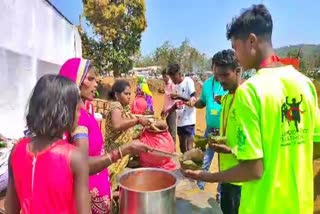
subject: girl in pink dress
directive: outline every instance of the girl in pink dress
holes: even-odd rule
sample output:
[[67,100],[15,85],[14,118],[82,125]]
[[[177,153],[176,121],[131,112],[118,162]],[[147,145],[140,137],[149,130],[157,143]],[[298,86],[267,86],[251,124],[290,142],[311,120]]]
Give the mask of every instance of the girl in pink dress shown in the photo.
[[80,98],[77,86],[71,81],[65,78],[54,75],[46,75],[41,78],[36,85],[30,100],[26,119],[28,128],[33,137],[21,139],[13,149],[9,162],[9,182],[6,199],[6,213],[10,213],[37,214],[62,214],[66,213],[75,214],[75,213],[88,214],[90,211],[89,193],[87,187],[89,170],[86,158],[77,148],[61,138],[64,132],[72,132],[76,126],[79,116]]
[[[93,214],[109,214],[111,211],[111,202],[112,198],[111,193],[109,177],[107,167],[128,154],[137,154],[148,151],[150,147],[138,142],[134,142],[118,148],[108,154],[104,150],[102,133],[96,120],[95,119],[93,114],[88,112],[83,103],[77,129],[72,133],[71,140],[74,144],[78,146],[83,153],[88,155],[89,163],[89,170],[90,174],[89,181],[89,187],[91,198],[91,210]],[[97,90],[96,75],[94,69],[90,64],[90,60],[76,58],[67,60],[60,70],[60,75],[65,77],[73,81],[79,86],[82,102],[91,101],[94,99]]]

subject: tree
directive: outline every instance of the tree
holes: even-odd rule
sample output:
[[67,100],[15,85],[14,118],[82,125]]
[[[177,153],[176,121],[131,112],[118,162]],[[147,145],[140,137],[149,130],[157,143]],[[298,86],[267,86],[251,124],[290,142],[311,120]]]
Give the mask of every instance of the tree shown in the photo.
[[288,51],[287,56],[289,58],[293,58],[302,57],[300,51],[300,49],[296,48],[292,48],[292,49]]
[[320,68],[320,55],[316,55],[314,56],[315,62],[315,63],[314,67],[318,69]]
[[176,58],[176,53],[174,53],[174,47],[168,42],[170,41],[166,41],[159,47],[155,49],[153,56],[155,64],[162,67],[163,68],[167,67],[169,63],[172,63]]
[[[88,43],[83,45],[84,52],[94,58],[108,61],[109,64],[114,73],[114,76],[118,76],[122,72],[127,72],[133,67],[133,58],[136,52],[139,50],[141,41],[141,34],[146,29],[145,6],[145,0],[84,0],[84,15],[87,21],[92,27],[95,37],[83,40]],[[92,50],[87,46],[94,44],[95,48]],[[83,34],[82,37],[88,37],[87,34]],[[96,59],[94,63],[98,63]]]
[[152,55],[142,56],[141,52],[139,50],[135,55],[133,61],[135,62],[134,65],[136,67],[145,67],[149,66],[154,65],[153,57]]
[[304,58],[301,48],[293,48],[288,51],[287,56],[289,58],[298,58],[299,60],[299,65],[300,63],[299,67],[301,68],[299,68],[300,72],[306,73],[307,72],[309,67],[310,67],[310,61],[308,61]]
[[190,41],[186,38],[181,44],[179,48],[177,49],[179,53],[178,55],[179,59],[178,64],[179,62],[181,66],[181,70],[184,72],[200,72],[206,70],[208,70],[206,61],[207,62],[208,60],[205,55],[206,54],[201,54],[197,49],[191,46]]
[[98,70],[99,72],[103,74],[104,72],[109,71],[111,67],[111,63],[109,61],[109,51],[106,47],[102,42],[88,36],[87,33],[82,30],[82,29],[80,25],[79,30],[82,42],[82,54],[84,58],[90,59],[95,66]]
[[163,67],[161,68],[165,68],[171,63],[179,63],[181,67],[181,71],[185,73],[188,72],[199,72],[207,70],[210,70],[211,60],[207,58],[205,54],[201,54],[196,48],[192,47],[188,39],[185,39],[178,48],[172,46],[169,41],[166,41],[159,47],[150,55],[146,57],[142,57],[140,56],[136,65],[145,66],[155,65]]

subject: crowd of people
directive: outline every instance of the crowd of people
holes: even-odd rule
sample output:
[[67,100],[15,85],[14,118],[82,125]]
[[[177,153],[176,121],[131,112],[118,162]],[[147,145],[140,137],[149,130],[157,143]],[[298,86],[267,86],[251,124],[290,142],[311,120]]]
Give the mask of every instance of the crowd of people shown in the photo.
[[[221,101],[222,107],[220,126],[220,135],[226,139],[224,144],[211,143],[213,150],[219,153],[220,159],[219,164],[220,168],[219,172],[194,171],[188,170],[183,173],[187,177],[206,182],[217,182],[221,184],[221,207],[224,213],[313,213],[313,158],[319,158],[320,134],[320,117],[316,90],[311,80],[296,70],[292,65],[283,65],[272,47],[272,37],[273,23],[271,15],[264,5],[254,5],[235,18],[227,27],[227,38],[231,41],[234,52],[223,50],[214,62],[217,78],[224,90],[228,91]],[[241,68],[245,71],[254,68],[257,72],[254,76],[243,82],[240,78]]]
[[[183,176],[196,180],[200,189],[204,189],[205,182],[219,182],[217,198],[224,214],[249,213],[297,213],[302,214],[313,213],[313,158],[320,158],[320,116],[316,90],[311,80],[299,72],[292,66],[281,63],[272,46],[272,37],[273,23],[271,15],[264,5],[254,5],[244,11],[227,26],[227,39],[231,41],[233,49],[219,51],[212,57],[212,67],[213,75],[203,83],[201,95],[196,94],[194,81],[181,72],[179,64],[173,63],[163,70],[164,90],[164,104],[160,115],[166,119],[169,131],[174,140],[178,137],[180,152],[184,153],[193,148],[196,122],[196,109],[206,108],[206,122],[205,139],[210,135],[224,137],[223,143],[211,139],[205,153],[202,170],[182,170]],[[103,135],[93,112],[87,109],[85,103],[94,99],[97,88],[97,73],[90,60],[75,58],[66,61],[61,68],[58,75],[46,75],[40,78],[35,86],[28,104],[26,119],[28,134],[16,143],[9,159],[9,179],[6,197],[6,212],[10,214],[19,213],[92,213],[101,214],[112,213],[113,193],[117,188],[116,178],[128,164],[129,156],[154,150],[154,149],[134,138],[133,128],[137,125],[148,127],[151,122],[143,116],[133,113],[130,105],[131,87],[126,80],[116,80],[108,94],[109,104],[103,113],[106,123],[106,133]],[[144,108],[153,114],[152,95],[144,79],[140,79],[136,94],[147,99]],[[210,165],[215,153],[219,153],[219,172],[210,172]],[[254,68],[257,72],[244,80],[243,73]]]

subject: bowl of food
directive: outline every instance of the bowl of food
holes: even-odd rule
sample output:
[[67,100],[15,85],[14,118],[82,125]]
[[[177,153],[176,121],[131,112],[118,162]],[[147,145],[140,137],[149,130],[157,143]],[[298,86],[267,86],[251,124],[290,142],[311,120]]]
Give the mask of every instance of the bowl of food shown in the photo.
[[204,152],[201,149],[195,148],[184,153],[179,159],[180,165],[182,169],[187,170],[197,170],[202,168],[203,160],[204,156]]
[[194,140],[195,148],[199,148],[200,149],[203,151],[207,150],[206,149],[206,147],[208,143],[208,139],[204,137],[197,135],[195,135]]
[[195,161],[190,160],[186,160],[184,161],[180,161],[180,165],[183,170],[200,170],[202,168],[202,164],[194,162]]
[[224,136],[217,136],[209,135],[208,139],[209,141],[209,143],[220,144],[226,144],[226,137]]

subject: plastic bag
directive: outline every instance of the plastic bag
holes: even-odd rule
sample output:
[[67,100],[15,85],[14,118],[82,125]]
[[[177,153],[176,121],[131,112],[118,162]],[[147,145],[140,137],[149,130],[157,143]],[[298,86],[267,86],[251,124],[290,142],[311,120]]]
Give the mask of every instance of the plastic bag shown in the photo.
[[[159,132],[153,132],[146,130],[144,130],[140,138],[140,141],[145,144],[151,147],[165,152],[174,153],[175,149],[175,145],[172,137],[170,134],[167,130]],[[168,170],[174,170],[177,168],[176,164],[171,158],[167,157],[160,156],[152,153],[141,153],[140,156],[140,165],[144,167],[153,167],[160,168]]]

